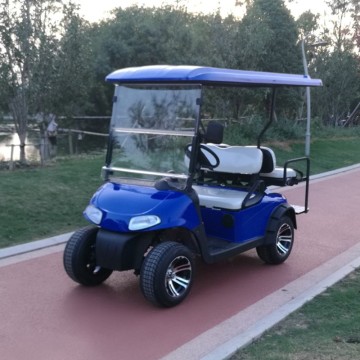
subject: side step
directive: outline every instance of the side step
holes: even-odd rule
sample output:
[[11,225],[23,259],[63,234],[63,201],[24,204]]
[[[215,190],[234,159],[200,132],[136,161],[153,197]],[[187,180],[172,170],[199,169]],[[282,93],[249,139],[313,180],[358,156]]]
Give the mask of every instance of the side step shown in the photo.
[[232,242],[224,240],[217,238],[209,238],[208,241],[208,247],[207,245],[209,259],[211,263],[225,259],[232,256],[235,256],[241,253],[263,244],[264,238],[262,237],[258,237],[248,241],[239,243],[240,242]]
[[224,240],[216,238],[209,238],[208,241],[208,250],[210,255],[212,256],[216,256],[224,252],[230,251],[234,250],[238,248],[240,244],[235,242],[231,242]]

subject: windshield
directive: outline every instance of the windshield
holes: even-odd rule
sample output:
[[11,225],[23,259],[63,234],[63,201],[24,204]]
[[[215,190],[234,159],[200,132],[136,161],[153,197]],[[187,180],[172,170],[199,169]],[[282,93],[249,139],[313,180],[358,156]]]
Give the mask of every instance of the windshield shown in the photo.
[[190,143],[195,131],[195,125],[199,110],[199,99],[201,95],[201,89],[199,85],[187,86],[173,85],[151,86],[140,85],[136,86],[116,86],[111,126],[111,144],[108,155],[107,171],[119,177],[124,177],[129,181],[133,179],[153,182],[162,177],[170,175],[184,184],[187,178],[188,170],[184,162],[185,146]]

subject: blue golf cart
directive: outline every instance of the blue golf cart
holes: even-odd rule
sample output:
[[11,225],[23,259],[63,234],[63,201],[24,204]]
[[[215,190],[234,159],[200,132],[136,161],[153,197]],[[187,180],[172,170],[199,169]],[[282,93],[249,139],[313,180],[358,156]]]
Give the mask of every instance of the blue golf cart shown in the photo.
[[[115,85],[115,90],[106,161],[102,171],[105,182],[94,194],[84,212],[84,216],[92,225],[75,232],[67,242],[63,258],[66,272],[74,281],[87,286],[99,285],[115,271],[133,270],[140,278],[140,288],[145,298],[155,305],[169,307],[179,304],[188,295],[193,284],[196,257],[207,263],[217,262],[254,248],[262,261],[271,264],[282,264],[290,255],[294,241],[297,214],[308,212],[309,161],[307,157],[292,159],[279,168],[273,149],[261,145],[264,134],[273,121],[275,110],[275,96],[278,89],[321,86],[321,80],[302,75],[271,73],[192,66],[147,66],[121,69],[108,75],[106,80]],[[218,115],[222,107],[226,113],[227,100],[220,101],[219,97],[226,94],[233,97],[245,88],[262,91],[267,88],[269,95],[268,118],[254,143],[249,145],[229,145],[224,142],[224,127],[228,133],[240,127]],[[284,196],[276,192],[277,187],[296,185],[305,181],[303,206],[291,206]]]

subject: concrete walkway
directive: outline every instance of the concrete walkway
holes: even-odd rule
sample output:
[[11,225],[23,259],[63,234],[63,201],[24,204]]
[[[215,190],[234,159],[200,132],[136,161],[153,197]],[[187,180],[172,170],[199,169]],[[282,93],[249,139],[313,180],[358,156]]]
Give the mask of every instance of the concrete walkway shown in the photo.
[[[360,165],[315,177],[311,181],[309,214],[299,216],[294,249],[287,262],[279,266],[264,265],[257,257],[254,250],[224,262],[212,265],[198,264],[198,271],[191,294],[181,305],[171,309],[154,308],[144,300],[139,289],[138,280],[131,272],[115,273],[101,287],[87,288],[76,285],[65,274],[62,265],[62,251],[66,240],[70,234],[11,248],[0,250],[0,339],[1,357],[9,360],[26,359],[46,360],[69,359],[75,360],[120,359],[128,360],[137,359],[196,359],[217,360],[226,358],[240,347],[248,343],[293,311],[360,265],[360,251],[358,221],[354,215],[359,212],[360,194],[359,180]],[[302,185],[282,190],[292,203],[301,203],[304,189]]]

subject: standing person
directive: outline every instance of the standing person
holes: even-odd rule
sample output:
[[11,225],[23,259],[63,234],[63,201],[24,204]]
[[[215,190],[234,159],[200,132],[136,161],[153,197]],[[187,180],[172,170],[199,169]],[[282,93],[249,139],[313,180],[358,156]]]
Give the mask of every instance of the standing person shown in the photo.
[[55,115],[50,115],[50,121],[47,128],[47,135],[49,142],[49,153],[51,158],[56,156],[57,138],[57,132],[58,124],[56,123],[56,119]]

